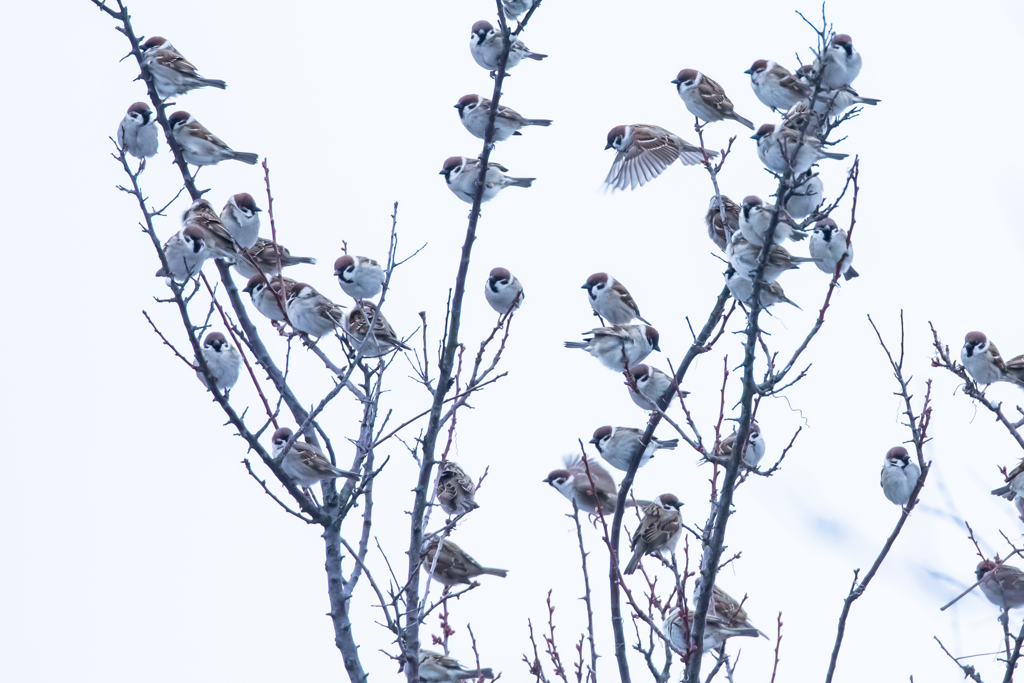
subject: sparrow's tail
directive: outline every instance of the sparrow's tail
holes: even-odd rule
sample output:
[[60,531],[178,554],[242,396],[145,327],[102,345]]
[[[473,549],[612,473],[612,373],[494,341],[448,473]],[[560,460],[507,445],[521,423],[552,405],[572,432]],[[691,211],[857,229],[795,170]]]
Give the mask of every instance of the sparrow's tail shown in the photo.
[[642,500],[631,500],[626,501],[626,508],[633,507],[637,507],[644,508],[651,504],[652,501]]
[[806,231],[794,229],[789,233],[789,238],[793,241],[799,241],[805,239],[808,235]]
[[342,470],[335,467],[332,467],[331,473],[336,477],[340,477],[357,480],[361,478],[360,474],[354,472]]
[[812,257],[796,257],[794,256],[789,259],[794,263],[813,262],[819,262],[823,259]]
[[226,82],[222,80],[214,79],[210,79],[200,78],[199,80],[202,85],[205,86],[218,88],[223,90],[226,89]]
[[316,264],[316,259],[312,257],[306,257],[286,255],[281,255],[281,263],[282,267],[286,267],[301,264]]
[[492,575],[504,578],[507,576],[507,570],[495,568],[486,568],[488,567],[482,568],[482,574]]
[[623,572],[624,575],[630,575],[634,573],[643,555],[641,548],[638,548],[633,554],[631,558]]
[[467,673],[466,679],[475,679],[481,677],[488,679],[493,679],[494,677],[492,669],[488,667],[489,668],[483,668],[476,671],[471,671]]
[[788,298],[784,297],[783,297],[782,301],[791,305],[797,308],[799,309],[797,310],[802,310],[802,308],[797,304],[793,301]]
[[525,56],[535,60],[542,60],[548,57],[548,55],[539,53],[531,53]]
[[533,181],[537,178],[518,178],[508,177],[509,182],[509,186],[526,187],[531,187]]
[[564,342],[564,348],[579,349],[587,349],[590,343],[587,342],[568,341]]
[[234,152],[232,159],[234,159],[250,165],[255,165],[258,160],[258,154],[252,153],[238,152]]
[[864,104],[874,106],[881,102],[880,99],[861,97],[857,97],[857,104]]
[[859,274],[853,267],[849,267],[844,275],[846,280],[849,280],[859,276]]
[[844,159],[848,157],[848,154],[822,151],[821,154],[823,158],[826,158],[838,160]]
[[679,439],[671,439],[669,440],[657,440],[657,444],[659,448],[669,449],[673,449],[677,447],[679,442]]
[[756,637],[763,635],[758,629],[752,627],[748,628],[734,628],[728,629],[729,634],[733,636]]
[[[684,146],[679,154],[679,159],[683,165],[693,165],[703,163],[704,157],[699,147],[684,142]],[[706,148],[708,159],[717,157],[719,153]]]
[[533,125],[546,127],[551,125],[553,121],[544,119],[526,119],[523,121],[524,125]]
[[1011,501],[1015,498],[1015,494],[1009,485],[1004,486],[991,491],[991,494],[994,495],[1006,498]]
[[750,120],[740,116],[734,112],[733,115],[733,119],[738,122],[752,130],[756,129],[754,125]]

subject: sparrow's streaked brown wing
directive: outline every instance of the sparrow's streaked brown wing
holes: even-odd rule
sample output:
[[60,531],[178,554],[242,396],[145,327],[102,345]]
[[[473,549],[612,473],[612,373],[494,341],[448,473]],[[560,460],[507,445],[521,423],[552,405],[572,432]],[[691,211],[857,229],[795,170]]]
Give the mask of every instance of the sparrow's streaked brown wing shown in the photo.
[[704,102],[711,107],[727,116],[733,114],[733,103],[726,95],[723,88],[717,82],[705,75],[703,75],[698,86],[698,93]]
[[992,356],[993,361],[1004,376],[1007,371],[1007,365],[1002,358],[997,348],[993,342],[989,342],[989,350]]
[[638,306],[628,291],[620,282],[616,280],[611,289],[619,294],[621,301],[626,305],[627,305],[637,318],[640,318],[640,314]]

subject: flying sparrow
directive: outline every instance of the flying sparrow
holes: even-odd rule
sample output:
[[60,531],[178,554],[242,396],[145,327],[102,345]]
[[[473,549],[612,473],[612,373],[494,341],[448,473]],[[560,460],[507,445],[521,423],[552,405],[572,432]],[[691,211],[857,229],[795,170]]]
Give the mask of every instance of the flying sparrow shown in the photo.
[[508,20],[516,19],[527,12],[533,4],[533,0],[502,0],[503,12]]
[[[461,200],[472,204],[480,171],[480,163],[478,159],[472,159],[465,157],[449,157],[445,162],[440,174],[444,176],[449,189]],[[484,189],[481,200],[483,202],[491,200],[502,190],[507,187],[531,187],[535,178],[519,178],[503,175],[509,170],[498,163],[490,162],[484,180]]]
[[[703,162],[704,157],[700,147],[687,142],[664,128],[643,124],[618,125],[609,131],[605,149],[613,149],[617,152],[609,173],[604,182],[607,188],[613,190],[635,189],[654,179],[678,159],[684,165],[693,165]],[[708,159],[717,157],[719,153],[707,150]]]
[[[212,332],[206,336],[201,351],[205,362],[210,373],[214,378],[218,391],[223,393],[229,390],[234,386],[238,379],[242,363],[241,354],[235,347],[228,342],[223,334],[219,332]],[[196,374],[203,385],[209,388],[206,378],[198,368]]]
[[[571,501],[575,500],[579,509],[591,514],[596,514],[599,505],[603,514],[614,514],[617,502],[617,489],[614,481],[610,475],[599,463],[588,460],[586,466],[580,456],[567,455],[564,459],[565,468],[551,471],[544,481],[557,490],[566,498]],[[650,505],[650,501],[636,501],[628,500],[626,507]]]
[[810,214],[822,203],[823,189],[823,184],[819,176],[815,174],[789,192],[784,205],[784,209],[792,218],[802,218]]
[[165,39],[156,35],[145,41],[140,47],[142,51],[142,65],[151,73],[158,95],[161,99],[184,94],[194,89],[206,87],[226,88],[226,83],[221,80],[201,78],[195,66],[189,62]]
[[[742,457],[745,464],[754,469],[764,457],[766,445],[761,434],[759,426],[756,421],[751,423],[745,452]],[[715,451],[715,455],[719,457],[730,457],[732,453],[738,432],[734,432],[720,441]]]
[[965,368],[977,384],[988,385],[1004,379],[1007,372],[1007,367],[995,345],[989,341],[982,332],[974,331],[967,334],[961,352],[961,360]]
[[772,171],[778,174],[784,174],[791,169],[794,176],[799,176],[809,170],[813,164],[822,159],[845,159],[847,154],[822,151],[822,142],[809,135],[805,136],[803,143],[800,143],[800,133],[788,127],[777,127],[773,124],[763,124],[751,138],[757,141],[758,155],[763,164]]
[[513,307],[518,310],[525,297],[523,287],[519,281],[505,268],[498,267],[491,270],[488,278],[485,283],[485,297],[490,306],[500,315],[505,315]]
[[168,118],[173,138],[182,148],[184,160],[188,163],[197,166],[214,165],[225,160],[237,160],[250,165],[255,165],[259,157],[256,153],[236,152],[196,120],[192,115],[185,111],[176,111]]
[[599,360],[605,367],[619,372],[623,372],[641,362],[654,350],[661,351],[658,345],[659,335],[656,329],[648,325],[617,325],[609,327],[597,328],[585,333],[585,342],[564,342],[565,347],[583,349]]
[[[753,281],[737,273],[734,267],[730,264],[725,273],[726,283],[733,298],[743,303],[749,307],[753,305]],[[762,283],[758,298],[762,309],[767,308],[778,303],[787,303],[801,309],[798,305],[786,296],[782,287],[776,282]]]
[[234,240],[208,200],[201,198],[195,200],[185,212],[182,220],[183,226],[194,226],[200,229],[203,234],[204,241],[213,258],[219,258],[232,262],[240,257]]
[[[481,20],[474,23],[471,30],[471,38],[470,47],[473,58],[482,67],[492,72],[497,71],[499,59],[504,45],[503,36],[487,20]],[[506,71],[511,69],[525,59],[543,60],[547,55],[533,52],[526,47],[521,40],[515,39],[510,48],[505,67]]]
[[656,554],[663,557],[663,553],[674,554],[675,548],[683,530],[679,508],[683,505],[673,493],[660,494],[656,500],[644,509],[644,515],[640,525],[632,536],[630,548],[633,554],[623,573],[627,575],[633,574],[643,556]]
[[1005,485],[992,491],[993,495],[1004,497],[1011,501],[1018,497],[1024,495],[1024,475],[1024,458],[1018,465],[1005,476]]
[[820,84],[831,89],[836,89],[851,85],[858,75],[862,66],[862,58],[853,46],[851,36],[844,34],[839,34],[834,36],[820,58],[815,60],[813,67],[816,73],[820,72]]
[[[751,627],[732,628],[728,625],[728,621],[713,613],[709,610],[705,624],[703,643],[703,652],[707,653],[722,646],[727,639],[736,636],[755,637],[762,635],[758,629]],[[686,620],[688,624],[684,625],[681,612],[679,607],[673,607],[668,613],[663,626],[663,632],[671,641],[676,648],[684,652],[689,651],[689,644],[684,641],[684,635],[692,633],[694,617],[692,609],[687,611]]]
[[356,300],[373,298],[382,291],[386,276],[378,261],[362,256],[343,255],[336,260],[334,266],[334,273],[343,291]]
[[280,462],[281,469],[301,488],[308,489],[316,483],[339,478],[360,479],[360,474],[339,469],[330,463],[317,445],[300,440],[296,440],[288,451],[282,455],[285,444],[291,439],[293,432],[288,428],[282,428],[275,431],[272,438],[273,457]]
[[847,245],[847,231],[841,228],[829,217],[816,222],[809,244],[809,252],[812,257],[819,259],[816,264],[821,271],[833,275],[840,260],[845,255],[842,267],[842,273],[847,281],[859,276],[859,272],[852,268],[852,264],[854,255],[852,243]]
[[[732,234],[739,230],[739,219],[740,207],[725,195],[720,195],[721,203],[717,194],[711,198],[705,220],[708,231],[709,238],[724,252],[731,238]],[[723,225],[720,207],[724,203],[726,220]]]
[[294,283],[290,290],[286,302],[286,309],[288,317],[294,329],[313,337],[318,338],[334,332],[335,328],[343,324],[345,313],[342,307],[332,302],[309,285],[304,283]]
[[136,102],[129,107],[119,126],[117,134],[117,145],[133,156],[141,160],[157,155],[159,144],[157,122],[149,105],[143,102]]
[[451,586],[461,584],[473,584],[475,578],[481,575],[491,575],[505,578],[508,570],[486,567],[482,566],[458,546],[445,538],[435,566],[434,557],[438,547],[439,536],[434,535],[424,540],[421,552],[421,565],[427,574],[434,565],[433,578],[446,586]]
[[[375,358],[383,356],[397,350],[409,350],[410,347],[403,343],[385,317],[379,312],[374,304],[367,300],[362,300],[357,302],[344,317],[341,323],[342,328],[347,334],[350,343],[356,353],[361,353],[364,358]],[[376,316],[371,333],[370,325]]]
[[[246,255],[242,255],[235,259],[234,268],[243,278],[251,278],[261,273],[275,277],[281,273],[277,263],[279,257],[281,268],[302,264],[316,264],[316,259],[311,257],[292,256],[287,248],[278,243],[276,252],[270,239],[258,238],[254,246],[249,248]],[[258,269],[251,263],[250,258],[258,265]]]
[[[630,368],[629,372],[632,376],[638,391],[627,385],[630,397],[636,405],[645,410],[652,411],[656,409],[657,403],[674,384],[674,377],[658,369],[644,364],[640,364]],[[686,390],[679,393],[684,397],[690,394]]]
[[184,281],[197,276],[206,260],[212,256],[204,241],[202,230],[196,226],[188,226],[171,236],[163,247],[164,256],[168,267],[163,267],[156,272],[156,277],[169,277],[176,281]]
[[801,80],[777,62],[760,59],[755,62],[745,73],[751,76],[751,86],[758,99],[764,104],[774,110],[787,111],[795,104],[810,96],[811,92]]
[[[594,444],[599,453],[607,463],[620,470],[627,471],[632,460],[640,453],[640,439],[644,430],[632,428],[604,426],[596,429],[589,443]],[[645,465],[655,454],[658,449],[676,449],[679,439],[661,440],[652,438],[640,458],[639,467]]]
[[887,499],[896,505],[905,506],[910,502],[911,494],[916,486],[921,473],[917,464],[911,462],[907,449],[901,446],[892,448],[887,452],[881,473],[881,486]]
[[981,581],[980,586],[983,592],[990,602],[998,606],[1004,611],[1024,606],[1024,572],[1013,566],[1002,564],[997,567],[995,562],[987,559],[978,564],[976,571],[976,578]]
[[[486,129],[490,111],[491,101],[476,94],[470,94],[462,97],[455,106],[459,113],[460,119],[465,128],[473,135],[480,139],[485,139]],[[532,125],[546,127],[551,125],[552,121],[544,119],[527,119],[505,105],[499,105],[495,119],[493,141],[503,141],[514,135],[521,135],[519,130],[524,127]]]
[[605,273],[599,272],[591,275],[581,288],[587,290],[590,304],[595,314],[611,325],[624,325],[635,319],[648,323],[641,315],[637,305],[624,285]]
[[281,308],[275,293],[281,293],[281,283],[283,282],[284,290],[280,299],[286,302],[291,291],[298,282],[289,278],[284,278],[280,280],[275,276],[271,276],[269,286],[264,275],[258,274],[249,279],[244,291],[249,294],[255,308],[265,317],[272,321],[281,321],[286,318]]
[[424,683],[457,683],[469,679],[476,680],[480,678],[493,679],[493,670],[489,667],[476,670],[465,669],[454,659],[432,651],[421,648],[419,656],[419,682]]
[[441,467],[436,486],[436,497],[441,508],[450,516],[467,513],[479,507],[474,498],[476,487],[472,478],[467,475],[459,465],[449,460],[444,462]]
[[[765,204],[758,196],[746,196],[743,201],[738,221],[740,231],[747,241],[759,247],[763,245],[775,211],[775,204]],[[772,241],[779,245],[787,239],[798,241],[807,237],[806,233],[800,230],[794,220],[780,208]]]
[[689,112],[698,118],[706,122],[713,122],[728,119],[732,119],[753,130],[754,126],[752,122],[739,115],[735,112],[733,103],[726,95],[722,86],[712,79],[693,69],[684,69],[679,72],[676,79],[671,82],[677,86],[677,91]]
[[[742,276],[752,280],[757,269],[762,247],[751,243],[740,233],[735,233],[726,250],[726,255],[729,262],[736,271]],[[769,255],[763,271],[763,281],[769,283],[773,282],[786,270],[799,268],[799,263],[817,261],[812,257],[794,257],[782,246],[773,243],[770,248]]]
[[262,211],[256,204],[252,196],[247,193],[239,193],[232,196],[225,205],[220,214],[220,220],[237,245],[245,250],[254,246],[258,238],[260,226],[260,221],[258,213]]

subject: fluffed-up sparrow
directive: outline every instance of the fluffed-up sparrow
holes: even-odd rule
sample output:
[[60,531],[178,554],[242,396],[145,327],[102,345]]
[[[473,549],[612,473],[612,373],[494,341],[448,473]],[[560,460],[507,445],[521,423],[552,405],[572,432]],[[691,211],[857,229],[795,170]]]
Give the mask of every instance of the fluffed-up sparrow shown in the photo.
[[[607,463],[620,470],[627,471],[631,462],[640,451],[640,439],[644,430],[622,427],[603,426],[594,431],[590,444],[594,444],[600,455]],[[661,440],[652,438],[640,458],[639,467],[644,466],[655,454],[658,449],[676,449],[679,439]]]
[[[761,198],[752,195],[744,198],[739,215],[739,229],[749,243],[762,247],[766,238],[775,210],[775,204],[765,204]],[[779,245],[787,239],[798,241],[807,237],[806,233],[799,230],[797,224],[784,210],[779,209],[777,222],[772,241]]]
[[985,334],[979,331],[971,331],[965,337],[965,343],[961,350],[961,360],[965,368],[977,384],[988,385],[1004,379],[1007,371],[1006,365],[995,345],[988,340]]
[[[729,626],[727,621],[709,610],[705,624],[702,650],[705,654],[723,645],[728,638],[739,636],[748,637],[757,637],[761,635],[758,629],[751,627],[742,627],[734,628]],[[685,642],[685,634],[692,634],[694,615],[692,610],[687,611],[685,626],[680,607],[674,607],[668,613],[663,626],[663,632],[671,641],[676,648],[684,652],[689,651],[689,644]]]
[[350,255],[346,254],[336,259],[334,266],[334,273],[342,290],[348,295],[358,300],[373,298],[382,291],[386,276],[385,272],[378,262],[367,257]]
[[789,192],[784,205],[784,209],[792,218],[802,218],[812,213],[822,203],[823,193],[823,184],[819,175],[815,174]]
[[[753,305],[753,281],[737,273],[734,267],[730,264],[725,273],[726,283],[733,298],[743,303],[749,307]],[[761,308],[767,308],[778,303],[787,303],[801,309],[798,305],[787,297],[781,285],[777,282],[763,282],[758,297]]]
[[813,164],[822,159],[833,159],[840,160],[846,158],[848,154],[827,152],[822,149],[822,142],[807,134],[801,144],[799,132],[786,127],[777,127],[773,124],[763,124],[751,138],[757,141],[758,156],[764,165],[776,174],[784,174],[791,169],[794,176],[799,176],[809,170]]
[[[687,142],[664,128],[645,124],[618,125],[609,131],[605,149],[615,149],[616,155],[610,170],[604,182],[607,189],[614,190],[635,189],[654,179],[678,159],[684,165],[694,165],[702,162],[704,157],[700,147]],[[709,159],[719,156],[717,152],[706,150]]]
[[[449,157],[444,163],[440,174],[444,176],[449,189],[461,200],[472,204],[480,171],[480,163],[478,159],[472,159],[465,157]],[[484,189],[481,200],[483,202],[491,200],[502,190],[507,187],[531,187],[535,178],[518,178],[504,175],[509,170],[500,164],[494,162],[490,162],[484,178]]]
[[[486,131],[490,110],[491,101],[476,94],[470,94],[462,97],[455,106],[459,113],[460,119],[465,128],[473,135],[480,139],[485,139]],[[514,135],[521,135],[520,129],[527,126],[539,126],[546,127],[551,125],[552,121],[545,119],[527,119],[514,110],[504,105],[499,105],[495,117],[493,141],[503,141]]]
[[820,57],[815,60],[813,67],[816,73],[820,72],[820,83],[827,88],[836,89],[851,85],[858,75],[862,66],[862,58],[853,46],[852,39],[848,34],[837,34],[832,39]]
[[[281,300],[286,302],[290,292],[298,282],[289,278],[279,278],[275,276],[270,276],[270,285],[262,274],[257,274],[250,279],[243,291],[249,294],[254,307],[265,317],[272,321],[281,321],[286,318],[280,306],[276,292],[281,294]],[[283,293],[281,289],[282,282],[284,287]]]
[[[744,463],[750,467],[755,468],[763,458],[766,450],[766,445],[760,431],[759,426],[755,420],[750,427],[746,449],[742,457]],[[715,450],[715,455],[719,457],[731,457],[738,433],[735,431],[722,439]]]
[[[222,393],[231,389],[237,382],[242,364],[241,355],[237,348],[230,344],[221,332],[212,332],[206,336],[201,349],[203,358],[218,390]],[[209,388],[206,378],[197,367],[196,374],[203,385]]]
[[129,107],[118,128],[117,137],[118,146],[140,160],[155,156],[158,151],[159,143],[157,122],[149,105],[144,102],[136,102]]
[[809,252],[812,257],[819,259],[816,264],[820,270],[832,276],[835,272],[840,259],[844,257],[841,273],[847,281],[860,275],[852,266],[854,254],[852,243],[847,245],[848,232],[841,228],[830,218],[825,218],[815,224],[809,244]]
[[803,100],[811,94],[807,87],[798,77],[776,62],[761,59],[754,62],[750,68],[745,73],[751,76],[751,87],[758,99],[764,104],[774,110],[787,111],[796,103]]
[[[504,41],[500,31],[496,29],[487,20],[481,20],[474,23],[471,29],[471,38],[470,47],[473,58],[480,66],[492,72],[498,69],[500,56],[504,45]],[[506,71],[516,66],[524,59],[542,60],[549,55],[533,52],[518,38],[511,44],[505,67]]]
[[[445,539],[439,553],[437,553],[439,538],[436,534],[424,540],[421,552],[421,565],[425,573],[430,573],[432,565],[434,567],[433,578],[446,586],[451,586],[461,584],[472,584],[475,578],[482,575],[491,575],[503,578],[507,576],[507,570],[483,566],[450,540]],[[435,566],[434,558],[436,552],[438,556]]]
[[169,118],[173,138],[182,148],[184,160],[188,163],[197,166],[214,165],[226,160],[237,160],[250,165],[255,165],[258,159],[258,154],[235,151],[195,119],[192,115],[185,111],[175,111]]
[[589,302],[595,314],[599,316],[607,323],[613,325],[625,325],[635,319],[648,323],[640,314],[638,306],[624,285],[606,273],[600,272],[591,275],[581,287],[587,290]]
[[336,328],[342,325],[345,315],[343,307],[334,303],[318,292],[310,285],[303,283],[295,283],[287,295],[286,306],[288,318],[295,330],[316,338],[335,332]]
[[[724,195],[716,195],[711,197],[705,219],[709,237],[724,253],[733,233],[739,230],[739,219],[740,207],[728,197]],[[725,222],[722,221],[721,204],[725,205]]]
[[[590,514],[596,514],[599,505],[603,514],[614,514],[617,502],[617,489],[614,481],[608,472],[597,462],[588,460],[585,465],[580,455],[567,455],[564,459],[564,469],[552,470],[544,481],[570,501],[575,500],[579,509]],[[633,501],[628,499],[625,507],[650,505],[650,501]]]
[[490,679],[494,677],[492,669],[488,667],[477,670],[465,669],[453,658],[428,650],[421,648],[419,656],[419,682],[424,683],[457,683],[469,679],[476,680],[480,678]]
[[911,461],[907,449],[901,446],[892,448],[887,452],[881,472],[880,482],[885,496],[888,500],[897,505],[906,506],[910,501],[911,494],[916,486],[921,473],[919,466]]
[[[341,325],[349,339],[349,342],[356,353],[361,353],[364,358],[377,358],[398,350],[410,350],[408,346],[401,341],[388,321],[372,302],[360,299],[345,315]],[[372,333],[370,327],[373,320]]]
[[359,479],[359,473],[339,469],[330,463],[318,446],[300,439],[295,441],[286,453],[282,451],[294,432],[288,428],[280,428],[274,432],[272,439],[273,457],[280,460],[281,469],[301,488],[306,489],[323,481],[340,478]]
[[675,548],[683,530],[679,508],[683,505],[674,494],[666,493],[657,497],[654,502],[646,507],[640,525],[632,536],[630,549],[633,553],[623,572],[626,576],[633,574],[643,556],[655,554],[661,556],[665,553],[674,554]]
[[182,221],[184,226],[196,226],[202,231],[204,240],[213,258],[218,258],[233,262],[240,256],[234,240],[220,219],[213,206],[208,200],[201,198],[195,200],[185,212]]
[[728,98],[720,84],[700,72],[693,69],[684,69],[679,72],[676,78],[672,82],[676,87],[679,95],[689,112],[698,118],[706,122],[713,122],[728,119],[735,120],[753,131],[754,127],[752,122],[736,113],[732,101]]
[[497,267],[491,270],[485,284],[485,297],[490,306],[500,315],[506,315],[514,305],[516,310],[520,307],[525,297],[523,287],[516,277],[503,267]]
[[[636,385],[637,391],[634,391],[632,387],[627,385],[630,397],[636,405],[645,410],[652,411],[656,409],[657,403],[661,398],[674,384],[674,378],[661,370],[644,364],[640,364],[630,368],[630,372]],[[688,396],[690,392],[680,391],[683,397]]]
[[1015,609],[1024,606],[1024,572],[1016,567],[1004,563],[998,566],[992,560],[984,560],[976,567],[976,578],[981,581],[980,587],[989,601],[998,606],[1003,610]]
[[164,99],[173,96],[184,94],[194,89],[205,87],[226,88],[226,83],[221,80],[204,78],[200,76],[195,66],[183,57],[181,53],[163,37],[155,36],[146,40],[140,47],[142,51],[142,65],[151,73],[159,98]]
[[259,236],[260,222],[259,214],[262,210],[257,206],[253,197],[249,193],[236,193],[227,201],[220,214],[220,220],[237,245],[245,250],[254,246]]
[[176,281],[184,281],[197,276],[205,262],[211,255],[204,241],[202,230],[196,226],[186,226],[185,228],[171,236],[163,246],[163,251],[167,266],[159,269],[156,273],[156,277],[169,277]]
[[659,335],[656,329],[648,325],[615,325],[610,327],[596,328],[584,334],[584,342],[564,342],[565,347],[583,349],[599,360],[605,367],[620,372],[640,363],[653,351],[660,351],[659,343]]
[[[280,274],[278,259],[282,268],[303,264],[316,264],[316,258],[310,257],[292,256],[287,248],[278,243],[276,252],[272,241],[264,238],[258,238],[254,246],[249,248],[246,255],[242,255],[235,259],[234,266],[237,272],[245,278],[251,278],[261,272],[269,276],[276,276]],[[258,269],[250,262],[250,258],[258,265]]]
[[448,460],[441,466],[435,491],[437,500],[442,509],[449,515],[453,516],[468,512],[479,507],[475,500],[476,485],[460,466],[452,461]]
[[[740,275],[752,280],[756,272],[762,247],[751,243],[740,233],[735,233],[726,250],[726,256],[729,262]],[[774,243],[770,246],[768,258],[763,271],[763,282],[773,283],[784,271],[798,268],[800,263],[816,261],[813,257],[794,257],[782,246]]]

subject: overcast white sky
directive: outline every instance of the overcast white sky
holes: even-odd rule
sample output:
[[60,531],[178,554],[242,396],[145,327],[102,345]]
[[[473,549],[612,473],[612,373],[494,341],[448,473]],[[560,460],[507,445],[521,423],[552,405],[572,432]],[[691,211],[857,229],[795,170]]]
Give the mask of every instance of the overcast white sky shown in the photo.
[[[128,105],[146,95],[123,37],[87,0],[60,0],[45,18],[31,2],[8,6],[0,37],[8,83],[0,120],[0,197],[7,248],[7,284],[0,296],[5,473],[0,482],[0,659],[8,681],[263,681],[344,675],[328,618],[321,538],[279,510],[238,464],[246,452],[192,374],[162,346],[139,312],[145,308],[172,339],[184,346],[175,311],[152,300],[166,293],[132,198],[114,189],[125,181],[108,142]],[[830,17],[865,57],[857,89],[884,102],[848,126],[840,150],[863,157],[856,240],[857,278],[837,292],[824,329],[807,355],[811,377],[760,409],[770,460],[800,424],[806,427],[778,476],[744,484],[729,528],[728,553],[743,551],[719,582],[745,603],[754,623],[773,635],[776,613],[783,611],[782,681],[823,677],[853,567],[868,568],[900,513],[878,489],[882,455],[906,437],[890,371],[865,319],[869,312],[895,344],[900,307],[907,309],[907,363],[919,399],[927,376],[934,376],[933,469],[919,507],[869,591],[853,608],[836,681],[953,680],[960,675],[931,639],[936,634],[957,654],[993,653],[1001,643],[996,608],[974,593],[944,614],[937,609],[971,581],[977,559],[957,520],[968,519],[991,554],[1022,531],[1010,505],[987,494],[1021,454],[998,425],[955,392],[955,379],[929,368],[929,319],[956,350],[967,330],[984,329],[1008,357],[1024,351],[1024,327],[1016,315],[1024,243],[1014,202],[1024,181],[1021,138],[1012,121],[1022,105],[1017,75],[1023,13],[1018,3],[976,2],[964,7],[865,1],[829,3]],[[538,177],[533,189],[510,189],[486,206],[473,258],[464,340],[473,349],[494,321],[480,290],[488,269],[501,264],[521,278],[528,294],[507,352],[505,378],[461,414],[454,458],[475,476],[490,467],[479,502],[454,539],[483,563],[510,569],[452,606],[454,656],[471,659],[465,624],[471,619],[483,659],[511,681],[525,677],[526,619],[545,620],[544,595],[553,588],[560,648],[567,660],[584,622],[578,552],[567,503],[540,480],[602,424],[641,426],[646,416],[630,402],[619,378],[583,354],[561,348],[594,322],[580,285],[592,271],[607,270],[626,284],[662,336],[656,366],[679,362],[690,340],[684,316],[701,325],[723,283],[701,220],[712,189],[702,170],[676,166],[640,192],[605,195],[598,191],[613,155],[603,150],[607,130],[620,123],[654,123],[692,140],[692,120],[669,82],[682,67],[699,68],[723,84],[741,114],[759,123],[773,120],[752,94],[744,70],[760,57],[795,65],[814,37],[791,10],[818,13],[815,3],[552,2],[536,13],[524,41],[551,58],[515,68],[502,100],[523,114],[556,122],[498,146],[492,157],[517,175]],[[423,309],[437,338],[468,213],[436,174],[446,156],[480,153],[451,106],[466,92],[489,94],[493,83],[468,54],[469,27],[495,10],[486,0],[427,3],[203,2],[133,3],[136,32],[167,37],[208,77],[227,80],[228,91],[195,91],[177,101],[233,147],[270,158],[280,238],[295,252],[321,260],[290,273],[343,302],[330,269],[344,239],[355,253],[385,259],[391,202],[399,200],[400,251],[428,248],[396,273],[385,312],[397,331],[410,333]],[[415,465],[395,442],[380,452],[393,458],[378,487],[375,532],[396,565],[403,566]],[[637,496],[678,493],[690,524],[706,517],[709,469],[683,448],[660,455],[637,476]],[[766,322],[773,346],[786,356],[814,321],[828,277],[807,268],[782,277],[788,295],[802,305]],[[722,178],[722,191],[735,198],[773,191],[745,128],[727,121],[708,128],[709,146],[740,135]],[[689,372],[690,405],[705,437],[712,432],[724,353],[734,367],[742,357],[738,337],[728,336]],[[364,663],[375,681],[396,680],[393,664],[377,651],[389,645],[364,582],[354,603]],[[227,162],[198,176],[218,209],[232,192],[248,191],[266,206],[259,169]],[[613,680],[605,555],[589,529],[603,680]],[[423,409],[429,398],[398,358],[385,403],[399,421]],[[293,353],[293,385],[304,403],[316,403],[332,384],[315,357]],[[164,145],[141,180],[155,205],[172,197],[181,180]],[[322,420],[338,447],[357,432],[358,404],[343,394]],[[773,644],[745,641],[737,681],[767,680]],[[828,197],[836,194],[847,164],[829,161],[821,169]],[[177,231],[181,199],[157,225],[162,239]],[[1000,386],[989,392],[1008,406],[1024,401],[1021,391]],[[1000,667],[988,656],[971,660],[989,681]],[[232,399],[255,407],[252,388],[241,381]]]

